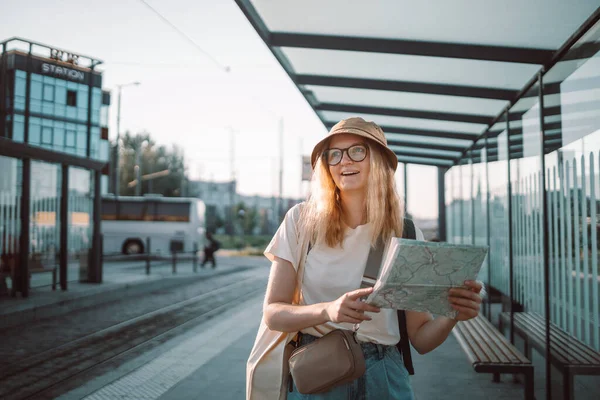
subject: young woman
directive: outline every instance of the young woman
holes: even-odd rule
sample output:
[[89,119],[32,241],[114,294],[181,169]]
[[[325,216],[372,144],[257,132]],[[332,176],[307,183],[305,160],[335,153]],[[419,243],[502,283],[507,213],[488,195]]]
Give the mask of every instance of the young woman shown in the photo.
[[[312,192],[306,203],[290,210],[265,252],[272,264],[265,300],[263,320],[271,331],[284,332],[303,332],[301,345],[308,343],[334,329],[352,329],[354,324],[361,324],[356,336],[365,354],[367,369],[363,377],[322,394],[306,395],[298,393],[294,385],[293,392],[286,394],[289,399],[414,399],[409,376],[396,346],[400,339],[396,310],[382,309],[361,302],[360,298],[371,293],[372,289],[359,289],[370,248],[380,236],[386,241],[391,237],[401,237],[403,229],[403,209],[395,188],[394,173],[397,166],[397,157],[388,147],[383,131],[374,122],[367,122],[360,118],[351,118],[335,124],[327,137],[316,145],[312,154],[314,171]],[[482,287],[477,282],[465,282],[466,289],[451,289],[449,300],[458,313],[456,319],[441,317],[434,318],[428,313],[407,311],[408,336],[413,347],[421,354],[428,353],[444,342],[458,321],[472,318],[478,315],[481,299],[478,293]],[[298,234],[300,230],[311,238],[311,249],[305,259],[300,304],[293,304],[298,264]],[[417,240],[423,240],[423,233],[417,229]]]

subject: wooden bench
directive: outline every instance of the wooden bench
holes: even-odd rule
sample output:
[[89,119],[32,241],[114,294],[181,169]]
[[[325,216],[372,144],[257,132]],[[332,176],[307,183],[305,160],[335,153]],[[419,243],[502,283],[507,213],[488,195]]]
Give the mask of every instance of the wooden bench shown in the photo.
[[[554,324],[550,322],[550,361],[563,375],[563,399],[574,399],[574,375],[600,375],[600,353],[583,343]],[[514,332],[523,338],[525,342],[525,354],[531,358],[531,347],[536,348],[542,355],[546,355],[545,319],[538,313],[520,312],[514,314]],[[510,324],[510,312],[500,313],[500,327]]]
[[472,364],[475,371],[479,373],[493,373],[493,382],[500,382],[500,373],[524,374],[525,386],[524,391],[526,400],[534,400],[534,369],[532,363],[514,346],[484,317],[479,316],[470,320],[459,322],[453,331],[456,338]]

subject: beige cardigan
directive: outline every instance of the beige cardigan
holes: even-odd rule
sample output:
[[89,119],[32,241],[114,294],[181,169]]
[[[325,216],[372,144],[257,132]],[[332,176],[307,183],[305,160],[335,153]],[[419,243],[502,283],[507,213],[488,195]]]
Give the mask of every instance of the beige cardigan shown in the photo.
[[[296,336],[297,332],[288,333],[270,330],[266,324],[263,316],[252,351],[247,362],[246,381],[246,400],[285,400],[287,396],[288,368],[287,363],[291,346],[285,346]],[[300,290],[304,269],[304,264],[308,248],[308,241],[305,235],[296,229],[296,235],[298,242],[296,260],[299,260],[297,267],[297,280],[293,304],[300,304]],[[300,211],[303,204],[299,204],[291,209],[288,214],[293,220],[295,229],[299,226]]]

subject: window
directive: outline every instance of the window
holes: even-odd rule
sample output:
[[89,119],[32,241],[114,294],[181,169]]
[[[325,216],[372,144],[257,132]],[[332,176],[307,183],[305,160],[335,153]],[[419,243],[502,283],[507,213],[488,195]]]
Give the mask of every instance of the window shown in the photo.
[[67,90],[67,96],[66,98],[67,106],[70,106],[75,107],[77,103],[77,92],[74,90]]
[[76,133],[75,130],[73,130],[67,129],[66,134],[66,141],[65,146],[67,147],[74,148],[75,146],[75,137]]
[[54,86],[52,85],[44,84],[43,89],[43,100],[46,101],[54,101]]
[[52,143],[53,129],[50,127],[44,127],[46,126],[42,127],[42,144],[44,144],[51,145]]

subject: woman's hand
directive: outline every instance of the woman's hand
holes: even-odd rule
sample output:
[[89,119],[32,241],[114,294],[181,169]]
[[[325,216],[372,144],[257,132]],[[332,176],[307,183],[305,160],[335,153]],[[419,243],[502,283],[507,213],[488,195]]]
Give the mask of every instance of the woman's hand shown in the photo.
[[480,294],[482,287],[481,283],[474,281],[465,281],[465,286],[468,288],[452,288],[449,292],[449,300],[452,307],[458,311],[458,315],[454,319],[458,321],[464,321],[476,317],[479,313],[480,305],[482,301]]
[[365,288],[346,293],[336,300],[327,304],[325,308],[326,316],[328,320],[337,323],[343,322],[356,324],[365,321],[370,321],[372,318],[364,314],[365,311],[377,313],[381,311],[378,307],[372,306],[360,301],[360,298],[368,295],[372,292],[373,288]]

